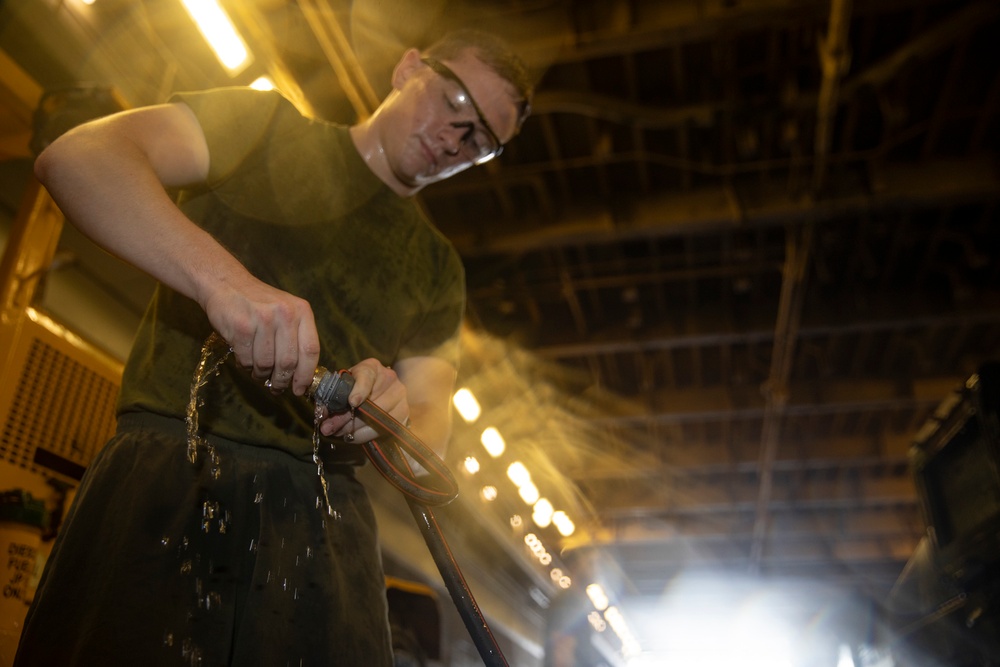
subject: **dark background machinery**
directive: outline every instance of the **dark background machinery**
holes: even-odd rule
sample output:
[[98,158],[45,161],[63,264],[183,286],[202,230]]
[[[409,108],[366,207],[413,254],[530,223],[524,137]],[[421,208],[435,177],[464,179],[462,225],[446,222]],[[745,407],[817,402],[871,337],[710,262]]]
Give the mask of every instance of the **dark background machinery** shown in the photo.
[[921,430],[912,451],[914,475],[928,532],[890,595],[886,609],[889,617],[887,648],[905,664],[971,666],[1000,664],[1000,361],[985,364],[943,402]]

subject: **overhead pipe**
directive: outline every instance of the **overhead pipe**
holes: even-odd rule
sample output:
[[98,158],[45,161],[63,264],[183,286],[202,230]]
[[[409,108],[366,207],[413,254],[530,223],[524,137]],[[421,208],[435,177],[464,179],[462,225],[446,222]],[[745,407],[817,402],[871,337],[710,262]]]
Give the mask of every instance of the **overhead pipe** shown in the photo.
[[787,251],[773,345],[769,377],[763,389],[766,401],[761,436],[761,452],[758,466],[760,479],[749,564],[754,569],[758,568],[762,558],[769,524],[775,460],[780,439],[780,430],[789,397],[788,388],[800,326],[805,293],[805,279],[812,247],[813,225],[808,224],[788,229]]
[[813,194],[819,194],[824,184],[828,159],[832,142],[834,122],[836,117],[841,79],[848,70],[851,58],[848,43],[848,33],[852,4],[851,0],[832,0],[826,38],[820,37],[818,48],[822,74],[822,78],[817,106],[817,123],[814,148],[815,156],[813,179]]

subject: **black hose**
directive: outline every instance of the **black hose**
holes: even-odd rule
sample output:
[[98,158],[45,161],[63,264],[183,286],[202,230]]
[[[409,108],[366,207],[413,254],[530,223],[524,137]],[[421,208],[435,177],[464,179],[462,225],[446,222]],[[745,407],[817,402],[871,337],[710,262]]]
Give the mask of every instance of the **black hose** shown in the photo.
[[507,667],[508,664],[501,650],[473,596],[459,568],[431,509],[407,497],[408,504],[454,603],[486,667]]
[[[363,445],[366,455],[379,472],[403,494],[460,616],[486,667],[509,667],[506,660],[467,584],[440,527],[429,505],[443,505],[457,497],[457,485],[449,470],[438,456],[403,425],[367,399],[357,409],[380,434],[380,438]],[[330,413],[347,410],[347,397],[353,384],[353,377],[344,370],[334,374],[322,368],[317,371],[310,393],[313,400],[325,406]],[[404,452],[424,469],[425,475],[416,475]]]

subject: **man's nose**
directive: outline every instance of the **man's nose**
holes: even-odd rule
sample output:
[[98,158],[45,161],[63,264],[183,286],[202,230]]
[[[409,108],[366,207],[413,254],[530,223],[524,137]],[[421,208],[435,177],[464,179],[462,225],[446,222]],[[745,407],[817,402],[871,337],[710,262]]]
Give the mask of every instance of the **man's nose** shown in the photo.
[[463,145],[467,132],[466,128],[449,124],[445,126],[439,134],[445,153],[451,156],[455,156],[459,154]]

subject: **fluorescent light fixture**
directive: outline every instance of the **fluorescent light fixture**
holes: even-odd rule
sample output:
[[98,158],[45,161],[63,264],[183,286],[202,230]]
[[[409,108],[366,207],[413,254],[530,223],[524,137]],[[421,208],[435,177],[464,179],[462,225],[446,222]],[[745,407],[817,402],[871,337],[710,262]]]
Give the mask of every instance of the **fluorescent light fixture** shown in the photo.
[[[611,606],[604,612],[604,616],[608,624],[623,643],[623,652],[627,659],[637,655],[642,651],[640,646],[628,627],[623,616],[618,608]],[[740,664],[738,661],[732,664]]]
[[850,646],[842,643],[839,647],[839,653],[837,667],[855,667],[855,664]]
[[525,465],[519,461],[515,461],[508,466],[507,471],[507,475],[514,484],[519,488],[522,486],[531,482],[531,476]]
[[493,427],[489,427],[482,432],[480,440],[486,450],[492,457],[496,458],[503,454],[505,447],[505,442],[498,430]]
[[592,611],[588,616],[588,621],[595,631],[599,632],[603,632],[607,629],[607,625],[600,613],[596,611]]
[[462,418],[468,423],[473,423],[478,419],[481,413],[481,409],[477,400],[470,390],[466,388],[460,388],[453,396],[453,403]]
[[275,86],[269,77],[261,76],[252,82],[249,87],[256,90],[263,91],[275,90]]
[[529,481],[519,486],[518,491],[519,495],[526,504],[532,505],[539,500],[540,494],[536,486],[530,481]]
[[552,516],[554,509],[552,504],[547,498],[540,498],[534,505],[532,517],[533,521],[541,528],[545,528],[551,524]]
[[587,586],[585,590],[587,595],[595,607],[599,611],[603,611],[609,607],[610,602],[608,597],[602,587],[597,583],[592,583]]
[[216,0],[181,0],[186,9],[223,66],[232,74],[238,73],[249,63],[249,53],[245,44],[228,16]]
[[564,511],[560,510],[553,513],[552,522],[556,527],[559,533],[565,537],[567,537],[573,534],[575,530],[575,525],[573,522]]

